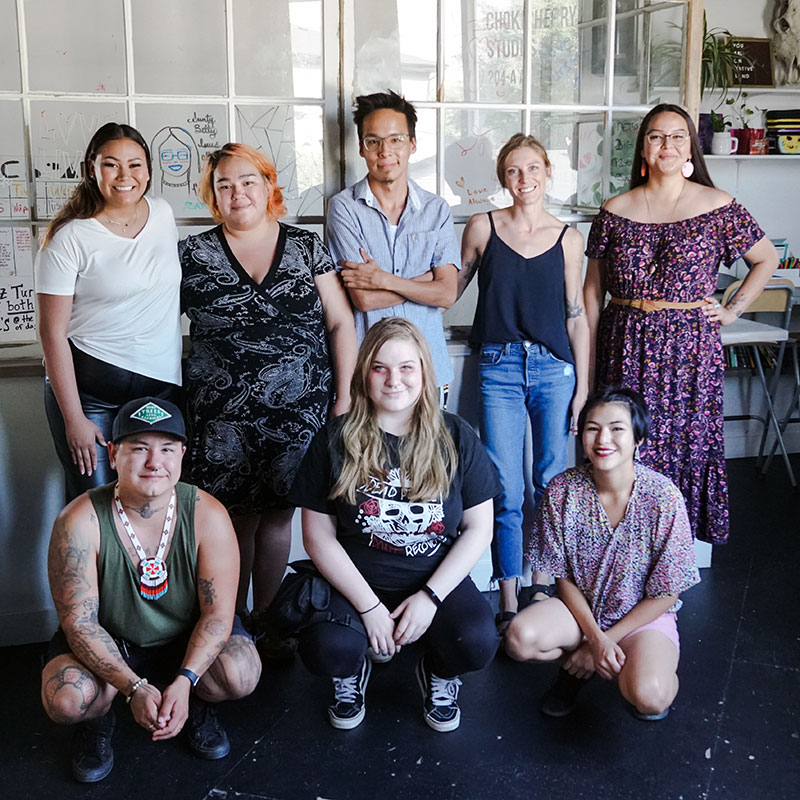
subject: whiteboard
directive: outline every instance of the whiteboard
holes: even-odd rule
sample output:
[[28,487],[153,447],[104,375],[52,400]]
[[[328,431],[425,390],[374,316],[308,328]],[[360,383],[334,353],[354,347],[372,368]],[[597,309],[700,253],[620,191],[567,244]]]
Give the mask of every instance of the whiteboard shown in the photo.
[[226,106],[219,104],[194,104],[138,103],[136,107],[136,126],[150,146],[152,162],[151,194],[163,197],[170,203],[177,218],[210,216],[209,211],[196,194],[197,183],[206,156],[226,143],[229,138]]
[[120,94],[126,92],[124,26],[122,2],[99,2],[95,0],[27,0],[24,4],[28,58],[29,88],[34,91],[100,93]]
[[224,0],[136,0],[131,4],[135,85],[137,93],[188,95],[224,95],[227,90],[226,25]]
[[125,103],[74,101],[31,101],[30,131],[37,218],[42,219],[54,217],[68,199],[81,177],[81,165],[86,148],[92,136],[99,127],[109,121],[127,122],[127,112]]
[[288,214],[294,216],[319,216],[323,215],[324,182],[322,109],[318,106],[284,105],[240,105],[236,105],[236,139],[264,153],[276,167],[278,180],[282,190]]
[[26,220],[30,218],[30,206],[28,192],[27,160],[24,139],[24,126],[21,100],[2,100],[0,104],[0,220],[22,219]]

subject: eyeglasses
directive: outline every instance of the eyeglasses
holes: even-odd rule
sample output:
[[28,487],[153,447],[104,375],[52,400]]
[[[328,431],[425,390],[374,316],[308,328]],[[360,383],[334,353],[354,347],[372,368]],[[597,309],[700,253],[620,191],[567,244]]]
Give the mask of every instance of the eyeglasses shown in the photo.
[[365,150],[372,152],[378,151],[383,143],[385,142],[388,148],[394,151],[402,149],[405,144],[410,138],[410,134],[393,134],[387,137],[368,136],[361,139],[361,143]]
[[653,132],[646,134],[647,142],[651,145],[660,147],[667,141],[676,146],[681,146],[687,142],[690,137],[688,132],[683,131],[680,131],[668,134],[657,133]]

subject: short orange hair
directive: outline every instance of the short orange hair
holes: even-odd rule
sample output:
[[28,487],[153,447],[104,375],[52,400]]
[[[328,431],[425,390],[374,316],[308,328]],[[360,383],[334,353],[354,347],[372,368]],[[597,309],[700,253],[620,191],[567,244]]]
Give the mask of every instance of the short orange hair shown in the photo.
[[245,144],[239,143],[227,143],[220,149],[213,152],[207,156],[198,184],[198,194],[200,198],[208,207],[214,220],[222,223],[222,216],[219,210],[214,192],[214,174],[220,162],[226,157],[240,157],[250,162],[273,188],[268,204],[266,212],[267,217],[272,220],[277,220],[287,213],[281,189],[277,184],[277,175],[275,167],[263,153]]

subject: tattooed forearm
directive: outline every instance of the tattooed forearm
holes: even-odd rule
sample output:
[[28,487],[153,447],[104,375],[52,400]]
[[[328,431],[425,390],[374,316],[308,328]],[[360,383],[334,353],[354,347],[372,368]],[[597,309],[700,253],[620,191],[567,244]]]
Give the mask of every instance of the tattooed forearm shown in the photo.
[[73,610],[74,617],[71,625],[64,627],[72,653],[91,671],[108,682],[112,682],[113,678],[126,669],[126,665],[113,638],[99,623],[98,618],[99,602],[96,596],[84,600],[80,606]]
[[213,579],[199,578],[199,589],[205,605],[213,605],[216,598],[216,592],[213,586]]
[[734,312],[737,318],[744,312],[751,302],[749,297],[741,292],[739,292],[731,301],[726,304],[725,309]]
[[584,309],[580,295],[576,295],[576,297],[571,300],[567,299],[566,308],[566,315],[567,319],[571,319],[583,316],[584,314]]

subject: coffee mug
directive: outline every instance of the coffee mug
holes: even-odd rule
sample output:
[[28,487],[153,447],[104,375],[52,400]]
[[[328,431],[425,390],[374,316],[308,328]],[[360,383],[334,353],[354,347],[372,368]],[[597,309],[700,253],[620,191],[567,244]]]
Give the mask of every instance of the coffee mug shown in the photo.
[[713,155],[731,155],[737,152],[738,146],[738,138],[727,132],[715,132],[712,137],[711,151]]

